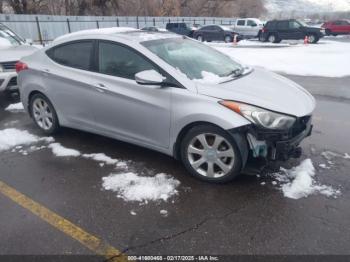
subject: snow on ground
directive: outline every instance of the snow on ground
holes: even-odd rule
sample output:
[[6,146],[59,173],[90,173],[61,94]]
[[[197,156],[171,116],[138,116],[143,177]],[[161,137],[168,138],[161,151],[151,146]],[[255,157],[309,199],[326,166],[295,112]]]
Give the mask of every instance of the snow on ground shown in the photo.
[[330,161],[336,158],[350,159],[350,155],[347,153],[342,154],[333,152],[331,151],[325,151],[320,154],[327,160]]
[[334,41],[322,40],[317,44],[311,44],[305,45],[301,44],[278,48],[268,48],[254,47],[255,43],[252,41],[244,41],[241,45],[243,46],[250,42],[251,47],[245,48],[233,47],[232,44],[221,44],[213,43],[209,45],[226,54],[243,63],[244,64],[252,66],[260,66],[273,71],[296,75],[311,76],[338,77],[350,76],[349,66],[350,56],[350,43],[340,42]]
[[23,111],[24,109],[23,104],[21,102],[14,104],[10,104],[6,109],[5,107],[5,111],[9,111],[14,112]]
[[103,178],[103,185],[104,189],[114,191],[112,192],[117,192],[117,197],[121,198],[126,201],[135,201],[140,202],[155,201],[160,200],[167,201],[171,197],[179,193],[176,188],[180,185],[180,182],[168,175],[164,174],[158,174],[152,177],[143,177],[131,172],[127,172],[129,173],[113,174]]
[[116,159],[114,159],[108,156],[103,153],[95,153],[93,154],[83,154],[82,156],[85,158],[92,159],[99,162],[109,165],[114,165],[118,163],[120,161]]
[[281,171],[272,175],[273,178],[280,183],[280,187],[285,197],[293,199],[299,199],[304,197],[308,197],[309,195],[318,194],[326,195],[328,197],[337,197],[341,192],[335,189],[330,186],[320,184],[315,181],[315,169],[311,160],[312,159],[305,159],[300,165],[289,170],[281,168]]
[[0,130],[0,152],[3,151],[8,150],[14,147],[21,145],[27,145],[41,141],[40,140],[40,138],[36,136],[31,134],[27,131],[25,131],[13,128],[10,128],[6,129]]
[[48,146],[52,151],[55,156],[60,157],[77,157],[81,155],[81,154],[78,150],[67,148],[63,146],[59,143],[53,143]]

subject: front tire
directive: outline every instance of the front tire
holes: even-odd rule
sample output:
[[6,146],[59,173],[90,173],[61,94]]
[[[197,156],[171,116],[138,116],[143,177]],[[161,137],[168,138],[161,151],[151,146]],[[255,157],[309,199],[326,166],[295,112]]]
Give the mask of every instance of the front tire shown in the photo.
[[203,42],[204,40],[203,36],[202,35],[198,35],[196,38],[198,41]]
[[227,43],[233,42],[233,40],[231,36],[227,35],[226,37],[225,35],[224,42]]
[[227,132],[217,127],[209,125],[202,125],[191,128],[183,139],[181,145],[181,158],[184,165],[191,175],[203,181],[215,183],[225,183],[231,181],[239,175],[242,168],[242,160],[240,152],[234,138],[230,136]]
[[57,114],[52,104],[47,97],[42,94],[39,93],[32,96],[29,103],[29,107],[30,113],[37,127],[44,133],[48,135],[51,135],[57,132],[59,128],[59,123],[58,119]]
[[315,44],[319,41],[319,37],[318,36],[314,34],[310,34],[308,37],[310,43]]

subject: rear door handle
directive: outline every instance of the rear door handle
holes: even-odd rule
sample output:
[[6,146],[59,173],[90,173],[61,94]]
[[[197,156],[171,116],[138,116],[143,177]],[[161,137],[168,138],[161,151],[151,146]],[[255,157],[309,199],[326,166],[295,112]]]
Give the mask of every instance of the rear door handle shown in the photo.
[[95,86],[95,88],[98,90],[96,91],[103,92],[107,90],[109,90],[109,88],[103,84],[101,83],[97,83]]

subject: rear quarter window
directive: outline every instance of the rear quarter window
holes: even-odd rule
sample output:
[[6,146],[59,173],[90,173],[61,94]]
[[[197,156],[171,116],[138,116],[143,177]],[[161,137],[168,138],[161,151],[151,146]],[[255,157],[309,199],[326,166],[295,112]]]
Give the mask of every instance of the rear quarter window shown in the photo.
[[85,70],[91,70],[91,57],[93,45],[93,41],[80,41],[78,42],[67,43],[50,49],[46,52],[49,57],[54,61],[59,64],[70,67]]

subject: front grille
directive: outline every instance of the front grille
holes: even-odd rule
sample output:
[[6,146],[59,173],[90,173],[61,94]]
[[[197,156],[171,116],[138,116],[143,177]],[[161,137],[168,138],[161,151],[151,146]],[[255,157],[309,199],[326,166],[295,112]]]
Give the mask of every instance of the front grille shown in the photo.
[[0,64],[2,65],[5,70],[15,70],[15,66],[17,62],[18,61],[12,61],[10,62],[1,62]]
[[12,77],[8,83],[9,88],[11,86],[17,86],[17,77]]

